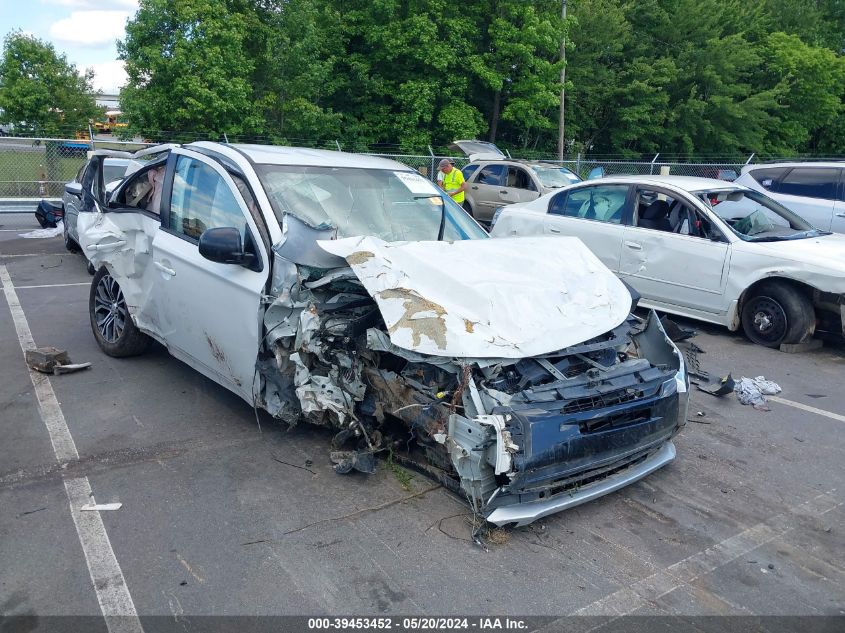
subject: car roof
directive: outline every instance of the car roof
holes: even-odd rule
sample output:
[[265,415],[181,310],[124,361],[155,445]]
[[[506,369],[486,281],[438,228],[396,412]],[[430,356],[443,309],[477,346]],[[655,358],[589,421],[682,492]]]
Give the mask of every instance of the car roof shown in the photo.
[[841,160],[821,160],[817,161],[784,161],[757,163],[750,165],[745,165],[742,170],[743,173],[759,169],[774,168],[807,167],[818,167],[845,168],[845,161]]
[[130,160],[129,158],[113,157],[106,157],[104,160],[104,164],[107,165],[121,166],[125,166],[129,164]]
[[647,184],[672,186],[690,192],[721,190],[735,190],[739,189],[746,190],[746,187],[722,180],[711,178],[675,175],[620,175],[618,176],[610,176],[595,180],[585,181],[591,183],[615,181],[629,182],[633,181]]
[[[384,169],[396,171],[411,171],[410,167],[396,161],[373,156],[326,150],[281,146],[235,144],[228,146],[239,150],[255,163],[265,164],[361,168],[368,169]],[[196,143],[206,147],[212,147],[219,144],[213,143]]]

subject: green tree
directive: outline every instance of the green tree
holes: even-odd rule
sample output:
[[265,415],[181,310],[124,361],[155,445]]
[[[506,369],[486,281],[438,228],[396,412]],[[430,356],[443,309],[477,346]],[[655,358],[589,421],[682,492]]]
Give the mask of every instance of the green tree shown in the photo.
[[6,35],[0,67],[0,122],[14,124],[16,130],[25,133],[46,136],[72,136],[74,132],[87,129],[88,121],[99,114],[92,86],[93,73],[90,69],[80,74],[75,65],[69,63],[64,55],[58,54],[52,45],[18,31]]
[[128,81],[120,96],[130,130],[148,137],[181,140],[229,135],[253,134],[263,131],[264,122],[253,94],[253,75],[256,65],[254,49],[250,55],[250,38],[257,24],[249,3],[219,0],[141,0],[138,12],[126,26],[126,38],[117,44],[120,57],[125,61]]

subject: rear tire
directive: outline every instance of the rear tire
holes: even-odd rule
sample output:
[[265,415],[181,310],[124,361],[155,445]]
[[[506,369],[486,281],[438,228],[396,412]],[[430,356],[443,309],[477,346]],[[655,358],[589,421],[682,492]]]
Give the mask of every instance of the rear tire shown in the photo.
[[815,311],[808,297],[795,288],[782,282],[771,282],[763,284],[755,290],[753,295],[745,301],[742,311],[742,324],[745,334],[752,342],[771,348],[777,348],[783,344],[794,344],[803,342],[811,338],[815,330]]
[[113,357],[127,357],[141,354],[148,349],[152,341],[150,337],[137,329],[129,313],[122,290],[117,282],[110,274],[106,267],[101,267],[93,277],[89,298],[89,313],[92,330],[97,343],[104,353]]
[[66,218],[63,222],[63,234],[65,249],[72,253],[76,253],[81,250],[79,244],[69,236]]

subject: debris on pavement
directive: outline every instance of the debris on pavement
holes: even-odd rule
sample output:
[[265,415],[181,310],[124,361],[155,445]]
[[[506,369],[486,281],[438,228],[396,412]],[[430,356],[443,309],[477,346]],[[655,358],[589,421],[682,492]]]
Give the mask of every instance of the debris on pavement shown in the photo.
[[57,375],[75,372],[91,367],[91,362],[72,364],[70,362],[70,358],[67,352],[53,347],[43,347],[30,350],[26,350],[25,355],[26,363],[30,368],[43,373],[50,373]]
[[662,325],[667,335],[673,342],[677,343],[691,338],[697,336],[697,331],[692,329],[682,327],[676,322],[664,314],[660,319]]
[[780,386],[776,383],[772,381],[766,380],[764,376],[759,376],[755,378],[748,378],[743,376],[736,384],[735,389],[738,398],[741,404],[746,405],[751,404],[756,410],[769,411],[769,409],[765,395],[774,395],[781,392]]
[[715,396],[721,397],[734,391],[735,383],[730,372],[724,377],[713,376],[708,372],[701,369],[698,355],[707,352],[691,341],[686,340],[679,344],[678,346],[684,353],[689,369],[688,372],[691,383],[696,385],[698,389]]
[[119,502],[114,503],[94,504],[90,504],[84,505],[79,509],[82,511],[113,511],[121,509],[123,503]]
[[25,233],[19,234],[20,237],[30,239],[40,239],[57,237],[63,235],[63,223],[59,222],[55,227],[51,227],[38,229]]

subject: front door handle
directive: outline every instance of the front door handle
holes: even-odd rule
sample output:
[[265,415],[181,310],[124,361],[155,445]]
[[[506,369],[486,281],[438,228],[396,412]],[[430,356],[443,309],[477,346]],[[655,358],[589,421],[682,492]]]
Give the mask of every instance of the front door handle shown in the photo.
[[629,241],[625,241],[625,245],[629,248],[633,249],[634,250],[642,250],[642,248],[641,244],[634,242]]
[[505,194],[510,193],[506,190],[500,190],[499,194]]
[[160,262],[154,262],[155,266],[161,271],[167,275],[171,276],[171,277],[176,275],[176,271],[166,266]]
[[478,186],[473,186],[471,187],[473,190],[477,190],[478,188]]
[[553,233],[559,234],[562,232],[558,229],[554,228],[550,228],[548,232]]
[[845,213],[836,213],[835,215],[838,217],[845,218]]

